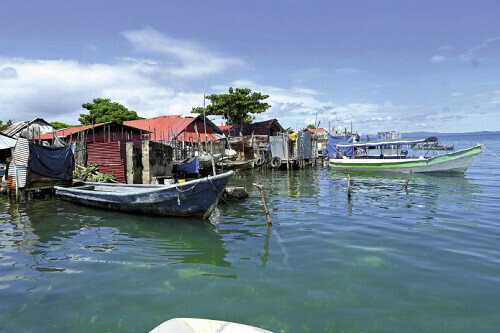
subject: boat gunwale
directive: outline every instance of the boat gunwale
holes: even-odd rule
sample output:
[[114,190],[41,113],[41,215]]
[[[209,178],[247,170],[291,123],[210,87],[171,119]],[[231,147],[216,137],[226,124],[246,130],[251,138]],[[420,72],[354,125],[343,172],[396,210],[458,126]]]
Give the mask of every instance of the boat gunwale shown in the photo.
[[[89,182],[85,182],[82,187],[94,186],[114,188],[121,188],[129,190],[124,193],[113,191],[102,191],[91,189],[84,189],[79,186],[75,187],[66,187],[54,186],[57,195],[57,191],[68,193],[79,194],[100,193],[117,197],[135,195],[145,195],[167,191],[174,189],[182,191],[184,188],[193,186],[194,187],[200,183],[206,181],[214,181],[225,178],[229,178],[234,175],[235,171],[230,171],[214,176],[209,176],[202,178],[189,181],[182,183],[178,183],[162,185],[150,184],[132,184],[110,183]],[[138,189],[135,191],[132,189]]]

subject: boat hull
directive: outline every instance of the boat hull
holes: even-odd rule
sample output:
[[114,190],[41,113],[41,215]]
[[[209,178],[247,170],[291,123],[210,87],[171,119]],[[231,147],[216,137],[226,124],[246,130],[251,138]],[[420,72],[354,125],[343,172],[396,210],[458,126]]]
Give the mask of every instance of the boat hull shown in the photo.
[[433,172],[448,173],[464,173],[470,166],[478,154],[482,151],[480,145],[462,150],[426,159],[413,158],[393,159],[365,159],[361,158],[347,159],[329,159],[329,165],[331,168],[345,171],[370,171],[393,172],[407,173],[410,171],[417,173],[429,173]]
[[143,185],[100,183],[87,183],[83,186],[67,188],[63,187],[55,187],[56,193],[61,199],[78,204],[111,210],[142,214],[177,217],[195,217],[208,218],[218,203],[224,191],[228,181],[235,172],[231,171],[222,174],[181,183],[166,185]]

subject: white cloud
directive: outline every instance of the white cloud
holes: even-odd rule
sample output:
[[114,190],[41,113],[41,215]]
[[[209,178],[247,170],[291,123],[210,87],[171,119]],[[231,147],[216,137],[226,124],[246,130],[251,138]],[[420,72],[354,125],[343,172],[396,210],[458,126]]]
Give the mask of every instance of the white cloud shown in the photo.
[[446,60],[446,56],[442,55],[436,55],[431,58],[431,62],[437,63],[442,62]]
[[86,48],[91,51],[94,52],[99,50],[99,48],[95,45],[91,43],[90,43],[86,45]]
[[[151,29],[125,33],[126,37],[140,53],[124,54],[108,63],[83,63],[73,60],[47,60],[0,57],[0,120],[20,121],[41,117],[49,121],[59,121],[75,125],[80,113],[87,113],[80,105],[91,102],[93,98],[109,98],[137,112],[140,116],[149,117],[172,114],[189,114],[192,107],[203,105],[203,82],[209,74],[213,83],[217,82],[216,77],[228,70],[241,68],[246,64],[237,57],[219,55],[194,42],[176,40]],[[395,102],[381,100],[358,102],[359,93],[342,97],[342,102],[336,101],[335,97],[295,82],[289,87],[279,87],[275,85],[263,85],[248,79],[235,80],[230,77],[227,84],[211,86],[209,93],[227,93],[228,86],[248,88],[271,96],[265,101],[273,106],[266,113],[257,116],[257,120],[277,118],[284,127],[302,128],[313,123],[316,118],[322,121],[321,127],[336,126],[349,127],[352,120],[354,128],[373,133],[383,130],[432,129],[418,127],[426,124],[439,124],[437,116],[453,117],[459,112],[461,117],[469,117],[471,107],[461,103],[447,109],[440,105],[402,105]],[[475,103],[483,110],[498,110],[500,94],[489,91],[484,97],[477,97]],[[302,73],[304,78],[322,75],[320,71],[312,69]],[[361,96],[362,100],[366,101],[367,96]]]
[[[257,121],[265,120],[274,118],[278,119],[283,127],[289,127],[301,129],[313,123],[317,119],[321,121],[320,126],[326,129],[336,127],[350,127],[351,121],[355,127],[366,132],[375,132],[387,129],[402,129],[415,124],[414,119],[406,119],[399,115],[410,107],[403,105],[397,105],[389,101],[382,103],[343,103],[343,104],[319,100],[326,95],[316,90],[293,87],[287,89],[262,85],[250,80],[238,80],[231,83],[232,87],[247,87],[254,91],[264,92],[271,96],[265,101],[272,105],[271,109],[256,117]],[[227,93],[227,86],[215,86],[216,93]]]
[[458,60],[463,61],[476,60],[480,57],[479,56],[480,51],[489,47],[491,43],[495,42],[500,40],[500,37],[491,37],[493,38],[488,38],[484,40],[480,43],[471,48],[459,55],[458,56]]
[[463,96],[464,94],[461,92],[454,92],[450,94],[450,96],[455,97],[459,96]]
[[438,48],[439,52],[431,58],[431,62],[438,63],[443,62],[448,60],[457,61],[472,61],[473,66],[477,66],[481,58],[481,54],[483,50],[489,48],[491,44],[495,42],[500,41],[500,37],[492,37],[486,39],[472,47],[461,53],[457,54],[457,52],[452,52],[453,50],[451,46],[447,45],[442,46]]
[[2,69],[0,69],[0,79],[12,79],[17,77],[17,73],[14,67],[6,67]]
[[496,90],[496,91],[491,92],[491,96],[490,96],[488,101],[486,103],[491,105],[500,106],[500,90]]
[[449,45],[442,45],[444,46],[440,46],[439,49],[439,50],[444,51],[448,51],[452,49],[453,48]]
[[208,75],[216,74],[224,72],[234,67],[242,67],[246,65],[241,59],[233,57],[229,57],[218,55],[206,49],[200,45],[194,42],[174,39],[159,32],[151,28],[146,28],[141,30],[124,32],[123,34],[127,40],[129,40],[138,51],[148,53],[166,56],[177,62],[176,65],[167,66],[165,69],[169,74],[186,78],[202,78]]
[[84,103],[91,102],[93,98],[109,98],[137,112],[140,116],[147,117],[171,114],[189,114],[192,107],[203,105],[203,92],[193,91],[189,83],[194,79],[204,78],[208,75],[216,76],[232,68],[244,66],[244,61],[234,57],[220,56],[192,42],[179,41],[163,35],[152,29],[124,32],[127,39],[139,50],[146,53],[148,57],[142,58],[123,56],[108,64],[102,63],[87,64],[72,60],[46,60],[0,57],[0,109],[1,115],[0,119],[18,121],[42,117],[49,121],[60,121],[76,125],[80,113],[87,113],[80,106]]
[[317,68],[311,68],[309,69],[301,70],[296,72],[292,75],[294,84],[295,83],[301,83],[312,80],[328,76],[324,73],[326,72],[322,70]]
[[344,68],[340,68],[335,70],[335,72],[340,73],[358,73],[360,70],[356,68],[352,67],[346,67]]

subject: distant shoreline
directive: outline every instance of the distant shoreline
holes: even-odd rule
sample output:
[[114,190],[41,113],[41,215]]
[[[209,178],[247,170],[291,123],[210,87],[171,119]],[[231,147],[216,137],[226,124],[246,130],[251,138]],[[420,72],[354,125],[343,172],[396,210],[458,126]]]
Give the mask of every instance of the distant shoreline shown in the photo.
[[[402,132],[401,134],[403,138],[426,138],[434,136],[439,138],[440,137],[455,136],[459,136],[482,135],[500,135],[500,131],[479,131],[477,132],[452,133],[430,132]],[[376,138],[378,136],[375,134],[360,134],[364,137],[368,136],[372,138]]]
[[455,133],[451,133],[429,132],[414,132],[402,133],[403,137],[423,137],[438,136],[436,137],[463,135],[500,135],[500,131],[479,131],[477,132],[473,132]]

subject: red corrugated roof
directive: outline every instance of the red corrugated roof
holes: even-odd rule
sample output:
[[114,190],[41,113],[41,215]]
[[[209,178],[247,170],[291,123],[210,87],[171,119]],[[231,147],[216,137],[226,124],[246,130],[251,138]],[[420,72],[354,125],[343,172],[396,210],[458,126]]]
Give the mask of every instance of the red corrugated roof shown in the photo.
[[[201,141],[205,142],[205,131],[203,121],[199,116],[195,117],[182,117],[179,115],[171,115],[169,116],[162,116],[153,118],[137,120],[125,121],[124,124],[142,129],[147,131],[151,131],[151,138],[158,140],[169,140],[173,137],[179,140],[198,142],[195,128],[195,124]],[[215,134],[214,130],[211,126],[211,122],[207,121],[206,137],[208,141],[218,141],[219,139]]]
[[[179,140],[189,141],[198,142],[195,127],[196,126],[202,142],[205,142],[205,133],[203,119],[199,117],[182,117],[179,115],[169,115],[167,116],[162,116],[146,119],[124,121],[123,124],[125,126],[143,130],[147,132],[151,130],[151,139],[162,140],[171,140],[172,134]],[[92,125],[86,126],[74,127],[56,131],[56,135],[60,137],[72,135],[84,130],[91,129]],[[211,121],[207,120],[206,124],[207,128],[207,141],[218,141],[220,138],[215,135],[216,131],[222,133],[218,128],[213,128],[210,126],[216,126]],[[53,136],[51,132],[41,136],[41,140],[50,140]],[[94,128],[110,124],[110,122],[94,124]]]
[[[104,125],[112,124],[112,122],[107,122],[105,123],[100,123],[92,125],[83,126],[75,127],[68,128],[55,131],[56,136],[60,137],[64,137],[72,135],[85,130],[90,129],[94,126],[94,129],[100,127]],[[41,136],[42,141],[43,140],[51,140],[53,137],[53,133],[47,133]],[[126,125],[124,121],[124,126],[132,128],[137,130],[141,130],[141,128],[133,127],[135,126]],[[35,137],[36,140],[39,137]]]
[[[72,135],[87,129],[91,129],[94,125],[94,128],[104,125],[110,124],[112,122],[107,122],[105,123],[101,123],[92,125],[68,128],[55,131],[56,136],[60,137]],[[43,140],[49,140],[53,138],[53,133],[47,133],[41,136],[42,141]]]
[[151,131],[152,133],[157,132],[157,137],[160,133],[164,133],[169,141],[171,133],[179,134],[187,128],[196,118],[184,118],[177,116],[162,116],[153,118],[137,120],[125,121],[124,124],[135,127],[140,128],[147,131]]

